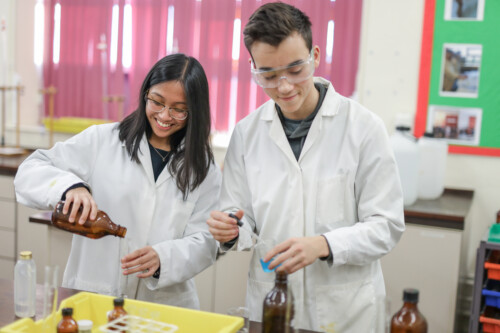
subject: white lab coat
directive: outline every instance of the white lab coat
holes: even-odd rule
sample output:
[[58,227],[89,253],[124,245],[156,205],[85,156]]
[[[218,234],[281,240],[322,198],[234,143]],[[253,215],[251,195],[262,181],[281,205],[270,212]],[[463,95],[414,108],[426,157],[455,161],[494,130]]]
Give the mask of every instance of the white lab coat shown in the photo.
[[[214,262],[217,246],[206,225],[206,220],[210,211],[216,208],[220,191],[221,173],[218,167],[212,165],[204,182],[183,201],[182,196],[166,166],[155,183],[151,158],[146,136],[141,140],[139,154],[140,163],[131,160],[125,146],[118,138],[118,123],[91,127],[62,143],[56,143],[51,150],[37,150],[22,163],[18,170],[14,183],[18,202],[39,209],[53,209],[66,189],[76,183],[83,182],[90,187],[98,208],[106,212],[112,221],[127,228],[126,239],[130,240],[130,246],[122,239],[109,236],[95,240],[77,235],[73,236],[72,246],[62,283],[65,287],[113,295],[124,293],[133,298],[165,304],[194,308],[200,308],[193,277]],[[161,264],[160,278],[137,279],[134,275],[124,280],[121,275],[120,258],[125,253],[149,245],[153,246],[159,256]]]
[[[333,254],[333,265],[320,260],[290,275],[288,279],[295,298],[295,316],[294,323],[296,327],[321,331],[350,332],[374,332],[377,297],[385,296],[385,287],[379,259],[394,247],[404,231],[403,198],[396,165],[383,122],[374,114],[355,102],[338,94],[329,82],[320,78],[314,79],[328,87],[324,101],[310,128],[298,161],[293,154],[272,100],[266,103],[236,125],[225,159],[221,197],[221,208],[226,211],[244,210],[245,214],[238,241],[232,249],[245,250],[252,246],[250,231],[255,231],[263,240],[274,239],[279,243],[293,237],[325,235]],[[262,317],[262,303],[267,292],[273,287],[275,274],[264,273],[257,257],[251,259],[247,291],[247,305],[251,312],[251,319],[260,321]]]

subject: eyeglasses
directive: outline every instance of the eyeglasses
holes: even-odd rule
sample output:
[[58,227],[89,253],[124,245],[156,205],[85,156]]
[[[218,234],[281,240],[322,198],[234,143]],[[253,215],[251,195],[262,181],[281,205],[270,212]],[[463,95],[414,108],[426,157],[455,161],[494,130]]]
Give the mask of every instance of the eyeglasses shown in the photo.
[[314,62],[313,49],[306,60],[301,60],[290,65],[263,70],[255,69],[255,65],[252,61],[251,68],[252,76],[255,82],[260,86],[264,88],[274,88],[278,87],[282,79],[286,79],[288,83],[293,84],[302,82],[310,78],[314,72]]
[[168,109],[169,115],[173,118],[177,120],[184,120],[187,118],[188,114],[188,110],[170,107],[163,104],[153,99],[148,97],[147,94],[144,97],[147,104],[147,107],[152,111],[156,113],[160,113],[164,111],[166,109]]

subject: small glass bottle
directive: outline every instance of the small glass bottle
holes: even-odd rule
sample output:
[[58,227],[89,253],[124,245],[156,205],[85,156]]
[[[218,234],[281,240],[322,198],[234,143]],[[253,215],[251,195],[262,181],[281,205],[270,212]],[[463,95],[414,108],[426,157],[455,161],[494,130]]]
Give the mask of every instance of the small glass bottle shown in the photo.
[[58,323],[57,328],[57,333],[78,333],[78,326],[77,322],[73,319],[72,314],[73,316],[73,309],[71,308],[63,308],[62,311],[62,316],[63,316],[60,322]]
[[36,266],[32,256],[32,251],[20,251],[20,257],[15,266],[14,279],[14,293],[15,313],[17,317],[32,317],[35,315],[36,295]]
[[105,212],[99,210],[94,221],[87,219],[83,225],[78,222],[82,212],[81,206],[73,223],[69,222],[69,218],[73,204],[71,204],[67,214],[63,214],[64,201],[60,201],[56,206],[54,211],[52,214],[52,225],[60,229],[84,236],[89,238],[96,239],[109,235],[117,236],[123,238],[127,232],[127,228],[114,224]]
[[[114,300],[113,299],[114,309],[109,312],[108,311],[107,319],[108,317],[108,322],[111,322],[119,318],[127,315],[127,311],[123,308],[124,304],[124,299],[122,298],[116,298]],[[126,326],[126,324],[124,323],[120,323],[116,325],[119,326]],[[109,330],[117,330],[114,328],[109,328]],[[124,331],[126,330],[122,331],[120,332],[126,332]]]
[[416,289],[409,288],[404,290],[403,295],[403,301],[404,303],[402,307],[391,319],[391,333],[427,333],[428,327],[427,321],[417,308],[417,304],[419,299],[419,291]]
[[263,312],[262,333],[289,333],[293,331],[292,322],[294,315],[294,300],[291,292],[288,288],[287,274],[284,272],[276,272],[275,285],[271,291],[265,297],[263,305]]

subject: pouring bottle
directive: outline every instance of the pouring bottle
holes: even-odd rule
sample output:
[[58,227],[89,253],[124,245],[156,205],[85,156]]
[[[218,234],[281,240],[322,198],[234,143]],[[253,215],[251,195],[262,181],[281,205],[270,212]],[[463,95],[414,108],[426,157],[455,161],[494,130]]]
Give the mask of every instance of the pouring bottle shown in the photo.
[[80,207],[75,219],[74,223],[69,222],[69,218],[72,206],[72,203],[66,215],[63,213],[64,201],[60,201],[56,206],[51,218],[52,225],[60,229],[84,236],[93,239],[97,239],[109,235],[117,236],[123,238],[127,232],[126,228],[112,222],[106,213],[100,210],[98,212],[95,220],[87,219],[82,225],[78,221],[82,212],[82,207]]

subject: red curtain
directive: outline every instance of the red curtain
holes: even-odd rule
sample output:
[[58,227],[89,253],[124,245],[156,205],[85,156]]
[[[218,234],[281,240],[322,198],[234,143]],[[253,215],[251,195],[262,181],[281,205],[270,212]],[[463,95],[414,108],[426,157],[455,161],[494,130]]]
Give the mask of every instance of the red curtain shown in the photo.
[[[260,5],[272,1],[261,0],[46,0],[50,24],[47,35],[46,52],[43,69],[45,86],[54,85],[59,89],[55,103],[55,115],[97,118],[105,118],[104,107],[108,105],[108,118],[117,120],[116,105],[102,102],[103,93],[125,96],[125,115],[133,111],[137,105],[139,89],[146,74],[156,61],[167,54],[167,47],[172,52],[181,52],[196,57],[205,69],[210,84],[210,100],[213,117],[213,129],[217,131],[231,130],[235,123],[268,99],[262,89],[254,84],[250,74],[249,55],[243,43],[242,31],[250,16]],[[303,10],[312,20],[313,44],[319,45],[321,52],[320,65],[315,75],[324,77],[332,81],[335,89],[343,95],[350,96],[354,90],[358,61],[362,0],[295,0],[285,1]],[[124,9],[125,5],[130,5],[132,16],[131,37],[132,41],[131,68],[122,68],[122,55]],[[112,68],[109,61],[112,10],[114,4],[119,6],[118,50],[116,68]],[[59,65],[52,62],[53,53],[54,9],[56,3],[61,4],[61,44]],[[239,59],[232,60],[234,19],[240,19],[240,35]],[[335,22],[333,55],[330,62],[326,62],[328,25],[331,20]],[[105,68],[101,62],[101,52],[97,47],[102,34],[106,35],[108,46]],[[103,74],[108,82],[104,88]],[[173,22],[169,22],[169,11],[173,18]]]

